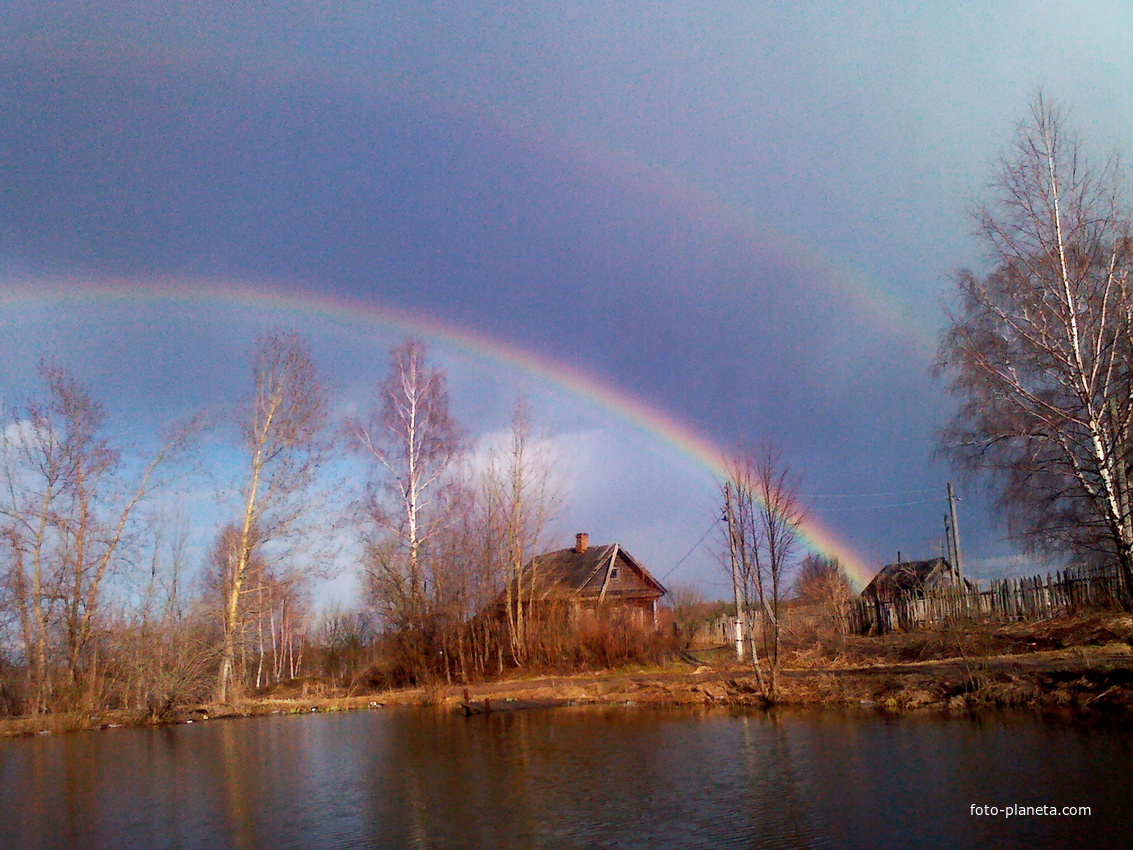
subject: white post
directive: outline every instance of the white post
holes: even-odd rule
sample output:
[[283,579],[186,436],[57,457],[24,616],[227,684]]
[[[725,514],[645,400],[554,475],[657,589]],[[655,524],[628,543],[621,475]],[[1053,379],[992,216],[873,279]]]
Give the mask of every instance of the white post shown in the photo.
[[744,616],[741,601],[741,596],[737,571],[737,558],[733,511],[732,507],[730,483],[725,482],[725,505],[731,561],[731,568],[736,614],[734,630],[737,660],[742,662],[744,658]]

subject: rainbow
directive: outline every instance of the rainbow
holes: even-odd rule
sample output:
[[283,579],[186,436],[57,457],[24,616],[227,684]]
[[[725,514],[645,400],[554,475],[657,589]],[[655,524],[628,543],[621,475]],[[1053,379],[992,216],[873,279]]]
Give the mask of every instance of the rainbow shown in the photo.
[[518,116],[491,102],[468,103],[427,89],[407,78],[387,79],[362,71],[329,70],[301,56],[289,56],[287,63],[262,62],[245,56],[225,67],[232,57],[220,58],[200,48],[166,45],[159,51],[117,45],[113,52],[85,51],[70,60],[132,74],[142,71],[185,74],[215,73],[218,66],[248,86],[292,86],[299,82],[321,86],[328,92],[338,92],[417,105],[460,124],[479,127],[483,136],[494,139],[502,150],[535,150],[540,156],[561,162],[568,173],[582,165],[602,173],[605,178],[690,216],[712,231],[731,230],[767,257],[798,272],[800,277],[842,300],[851,314],[877,327],[914,350],[929,351],[935,347],[937,330],[920,306],[903,303],[899,293],[887,289],[862,272],[822,254],[810,239],[803,239],[760,217],[751,207],[726,199],[720,190],[624,147],[617,148],[574,130]]
[[[6,284],[0,291],[0,306],[30,306],[105,305],[109,302],[204,306],[288,312],[349,325],[368,323],[387,327],[402,333],[437,341],[518,371],[583,398],[646,435],[659,440],[710,473],[718,482],[725,479],[727,452],[701,432],[619,388],[571,366],[551,361],[497,340],[406,311],[377,306],[347,297],[292,292],[263,285],[250,286],[182,279],[161,279],[150,282],[120,281],[68,281]],[[846,544],[813,520],[807,520],[798,528],[805,547],[813,552],[838,558],[858,591],[867,584],[873,573]]]

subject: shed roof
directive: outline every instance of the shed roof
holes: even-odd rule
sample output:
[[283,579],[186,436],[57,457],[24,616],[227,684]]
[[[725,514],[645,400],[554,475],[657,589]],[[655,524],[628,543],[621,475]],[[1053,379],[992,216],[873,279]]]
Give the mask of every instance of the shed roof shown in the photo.
[[924,589],[940,582],[957,578],[950,562],[946,558],[939,557],[930,559],[915,561],[900,561],[885,566],[878,572],[862,592],[863,596],[872,596],[887,599],[904,594],[923,593]]

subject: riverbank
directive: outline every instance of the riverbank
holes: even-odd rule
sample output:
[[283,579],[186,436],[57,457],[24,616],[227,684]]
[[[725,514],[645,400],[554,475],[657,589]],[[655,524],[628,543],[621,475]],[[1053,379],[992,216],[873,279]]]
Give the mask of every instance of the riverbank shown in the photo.
[[[781,669],[775,703],[790,706],[854,706],[899,711],[941,711],[958,712],[998,708],[1025,709],[1074,715],[1103,714],[1133,716],[1133,652],[1127,644],[1083,649],[1076,648],[1017,655],[835,668]],[[665,670],[496,682],[467,689],[451,689],[439,701],[454,708],[468,700],[478,704],[487,699],[501,710],[510,700],[526,703],[621,704],[667,706],[768,706],[754,670],[727,664],[720,669],[704,664],[694,670]],[[423,702],[420,695],[404,694],[412,702]]]
[[[919,711],[965,712],[988,709],[1026,709],[1069,716],[1133,716],[1133,649],[1129,637],[1130,618],[1126,615],[1088,618],[844,640],[835,645],[812,644],[785,653],[775,703],[791,706],[853,706],[900,712]],[[436,706],[456,711],[465,703],[496,710],[544,705],[766,706],[768,702],[752,669],[732,661],[727,650],[704,651],[658,668],[510,678],[466,687],[441,685],[366,693],[337,692],[322,682],[305,682],[263,697],[177,709],[158,719],[138,711],[94,711],[31,717],[0,718],[0,737],[58,733],[86,729],[201,722],[225,718],[384,708],[399,705]]]

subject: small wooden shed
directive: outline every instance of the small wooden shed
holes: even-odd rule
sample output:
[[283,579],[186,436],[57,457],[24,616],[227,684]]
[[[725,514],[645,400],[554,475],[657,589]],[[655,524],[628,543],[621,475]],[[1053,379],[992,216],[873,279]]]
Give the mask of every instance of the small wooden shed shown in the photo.
[[962,583],[974,590],[974,585],[961,577],[946,558],[939,557],[915,562],[899,560],[882,568],[874,577],[862,592],[861,598],[886,602],[892,602],[900,598],[908,599],[923,598],[926,593],[939,588],[952,587]]

